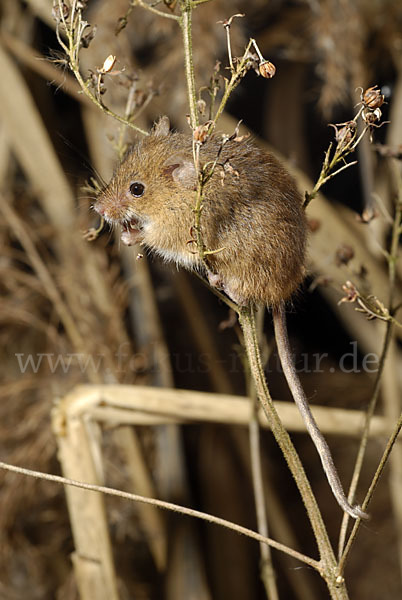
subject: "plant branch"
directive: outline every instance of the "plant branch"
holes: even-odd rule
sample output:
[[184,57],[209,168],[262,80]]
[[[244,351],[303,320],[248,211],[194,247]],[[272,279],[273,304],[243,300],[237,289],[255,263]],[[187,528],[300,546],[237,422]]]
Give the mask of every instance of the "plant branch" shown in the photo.
[[[260,449],[260,428],[258,420],[257,401],[255,392],[250,399],[252,404],[252,415],[249,424],[249,431],[250,453],[252,478],[256,512],[258,532],[265,537],[268,537],[268,526],[263,485]],[[275,573],[272,563],[272,557],[269,546],[260,542],[260,564],[261,578],[264,585],[268,600],[279,600],[279,596],[276,584]]]
[[302,464],[294,446],[277,413],[268,389],[263,370],[255,326],[254,310],[250,307],[242,307],[239,312],[239,320],[242,328],[251,371],[257,394],[274,436],[281,449],[304,502],[316,540],[320,555],[321,573],[327,584],[332,598],[348,598],[347,592],[343,580],[335,580],[336,561],[321,514]]
[[122,491],[114,488],[81,482],[60,476],[41,472],[5,463],[0,461],[0,468],[5,470],[24,475],[61,484],[80,488],[133,501],[140,502],[176,512],[189,516],[201,519],[211,523],[216,524],[244,535],[259,542],[264,543],[297,559],[315,569],[319,570],[320,566],[318,562],[274,540],[265,537],[254,531],[218,517],[172,503],[127,492]]
[[[395,310],[393,306],[396,286],[396,265],[399,247],[400,230],[402,218],[402,189],[400,189],[398,199],[396,204],[391,236],[390,249],[387,255],[388,266],[389,288],[388,309],[391,317],[387,322],[385,335],[378,369],[372,397],[368,406],[366,413],[363,431],[348,497],[349,501],[353,501],[359,479],[365,452],[367,445],[371,420],[375,410],[381,386],[381,380],[384,369],[385,362],[391,340],[392,339],[393,327],[396,323],[393,317]],[[345,543],[348,520],[348,515],[345,514],[342,523],[340,533],[338,549],[338,555],[342,563],[343,570],[348,553],[343,552]],[[351,538],[356,536],[359,528],[359,524],[355,523],[348,542],[347,547],[349,553],[353,541]]]
[[179,19],[180,25],[182,31],[185,62],[185,69],[187,85],[188,99],[190,114],[190,123],[193,130],[198,126],[197,103],[194,70],[192,46],[192,9],[193,9],[191,0],[180,0],[181,15]]
[[[136,125],[131,121],[117,114],[102,103],[91,91],[89,85],[89,81],[84,81],[79,68],[79,52],[82,40],[83,33],[88,24],[87,22],[82,20],[82,13],[81,9],[76,9],[77,4],[77,0],[74,0],[71,9],[71,20],[68,22],[63,13],[62,0],[58,0],[60,15],[60,20],[56,25],[56,35],[59,43],[65,52],[68,58],[69,66],[75,77],[84,95],[90,99],[101,111],[127,126],[144,135],[148,135],[146,131]],[[66,44],[62,39],[60,33],[60,22],[63,24],[67,40]]]
[[[385,449],[370,486],[362,505],[362,509],[366,510],[372,497],[381,475],[394,445],[402,427],[402,412],[396,424],[394,431],[389,440]],[[346,562],[352,547],[356,539],[358,530],[359,530],[361,523],[361,519],[357,519],[354,524],[352,531],[342,556],[339,562],[338,573],[338,577],[342,577]]]
[[164,12],[148,4],[142,0],[131,0],[131,6],[134,6],[132,7],[138,6],[151,12],[161,17],[177,21],[180,21],[180,17],[176,15],[170,13]]

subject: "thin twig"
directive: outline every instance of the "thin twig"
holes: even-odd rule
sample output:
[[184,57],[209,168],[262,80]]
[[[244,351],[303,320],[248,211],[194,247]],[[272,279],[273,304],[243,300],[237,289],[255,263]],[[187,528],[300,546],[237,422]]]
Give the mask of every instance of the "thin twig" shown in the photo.
[[[258,418],[256,408],[257,402],[257,398],[250,398],[254,406],[252,408],[252,416],[250,420],[249,427],[250,454],[253,489],[255,502],[258,532],[266,538],[268,535],[268,526],[263,485],[260,449],[260,432]],[[260,563],[261,578],[265,588],[268,600],[279,600],[279,596],[276,584],[275,572],[273,566],[271,553],[269,548],[266,544],[260,543],[260,554],[261,558]]]
[[[251,415],[249,425],[249,436],[250,456],[252,480],[256,512],[258,532],[265,537],[268,537],[268,525],[261,459],[260,436],[260,428],[258,416],[258,409],[259,405],[255,387],[252,381],[249,381],[249,394],[251,405]],[[265,544],[260,544],[260,566],[261,578],[264,585],[268,600],[279,600],[279,595],[276,583],[276,579],[272,561],[272,555],[269,547]],[[261,306],[257,314],[256,325],[260,348],[263,334],[263,328],[265,308]]]
[[183,42],[185,61],[185,70],[187,83],[188,99],[190,114],[190,122],[193,130],[197,127],[198,123],[197,104],[194,71],[192,45],[192,4],[191,0],[180,0],[180,5],[181,11],[180,22],[183,38]]
[[[62,0],[58,0],[61,19],[64,26],[67,39],[67,44],[61,39],[59,23],[56,26],[56,34],[58,42],[65,52],[68,58],[70,68],[79,84],[82,91],[101,111],[145,136],[149,133],[136,125],[130,120],[125,119],[110,109],[102,103],[99,100],[89,89],[89,82],[85,82],[81,74],[79,66],[79,53],[82,35],[87,23],[81,19],[81,9],[76,10],[77,16],[69,22],[64,18],[63,13]],[[75,14],[76,0],[72,5],[72,13],[71,18]]]
[[158,9],[148,4],[142,0],[132,0],[131,2],[131,6],[135,7],[136,6],[140,6],[140,7],[149,11],[161,17],[177,21],[181,20],[180,19],[180,17],[176,15],[169,13],[161,11]]
[[133,501],[145,503],[193,517],[201,519],[208,522],[216,524],[266,544],[295,558],[315,569],[320,570],[320,565],[317,561],[294,550],[274,540],[265,537],[254,531],[218,517],[199,511],[168,502],[131,493],[103,486],[81,482],[60,476],[41,472],[0,462],[0,468],[5,470],[40,479],[84,489],[91,491],[119,497]]
[[[381,380],[384,369],[386,358],[392,337],[393,328],[395,321],[393,318],[387,321],[386,330],[378,369],[372,397],[369,403],[366,413],[362,436],[357,456],[351,483],[348,498],[349,502],[353,502],[354,497],[358,483],[365,453],[367,445],[371,420],[375,410],[381,386]],[[391,238],[390,249],[388,255],[389,291],[388,305],[391,316],[394,311],[393,306],[395,293],[396,275],[396,264],[399,247],[400,227],[402,216],[402,198],[399,197],[396,205]],[[344,514],[341,526],[338,547],[338,557],[341,558],[344,548],[348,523],[348,515]],[[358,528],[353,527],[353,531],[357,532]]]
[[[370,502],[381,475],[394,445],[402,427],[402,412],[397,422],[393,433],[389,439],[380,462],[378,466],[368,491],[362,505],[362,509],[366,510]],[[342,556],[339,562],[338,573],[338,577],[342,577],[346,562],[352,547],[356,539],[357,534],[361,524],[361,519],[357,519],[354,524],[352,531]]]

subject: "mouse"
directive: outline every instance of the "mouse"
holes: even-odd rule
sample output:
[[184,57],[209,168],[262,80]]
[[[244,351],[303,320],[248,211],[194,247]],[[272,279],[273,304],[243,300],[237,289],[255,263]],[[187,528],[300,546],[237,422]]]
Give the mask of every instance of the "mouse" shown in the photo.
[[366,516],[359,506],[352,506],[346,498],[328,446],[315,421],[294,366],[287,333],[285,307],[304,279],[306,270],[307,221],[302,198],[294,179],[274,155],[258,147],[248,138],[235,136],[223,138],[218,134],[209,135],[199,147],[199,165],[204,171],[214,164],[203,186],[202,209],[199,228],[206,258],[201,260],[194,233],[196,192],[200,174],[195,165],[192,135],[171,131],[168,117],[161,117],[150,133],[131,147],[116,168],[110,181],[97,197],[94,208],[108,224],[121,227],[121,242],[126,245],[141,244],[164,259],[187,269],[204,272],[212,286],[219,288],[240,307],[265,305],[271,309],[278,352],[289,387],[316,448],[335,498],[343,509],[354,518]]

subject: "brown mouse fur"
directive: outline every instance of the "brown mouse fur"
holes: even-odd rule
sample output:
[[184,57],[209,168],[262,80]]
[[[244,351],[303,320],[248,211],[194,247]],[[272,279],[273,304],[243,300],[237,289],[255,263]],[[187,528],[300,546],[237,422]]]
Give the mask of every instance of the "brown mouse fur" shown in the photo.
[[[209,268],[216,276],[214,280],[236,302],[243,305],[250,302],[275,306],[288,299],[303,280],[307,226],[301,197],[292,178],[273,155],[261,150],[247,140],[238,142],[233,140],[224,145],[212,178],[205,184],[201,224],[202,240],[207,250],[224,249],[208,257]],[[190,135],[169,132],[168,122],[162,118],[151,134],[142,140],[130,150],[97,200],[95,208],[108,222],[124,224],[122,240],[126,245],[139,241],[163,257],[188,268],[201,267],[195,242],[191,243],[194,219],[195,190],[197,186],[197,177],[193,159],[192,142]],[[200,150],[200,165],[216,160],[222,144],[220,136],[209,138]],[[132,182],[139,182],[146,187],[141,197],[135,197],[129,192]]]
[[[292,178],[274,156],[259,149],[248,141],[230,140],[222,146],[222,139],[211,137],[200,148],[200,167],[219,159],[212,176],[205,184],[201,220],[202,241],[207,250],[220,250],[209,255],[207,272],[211,285],[219,285],[239,305],[266,304],[272,307],[275,332],[280,358],[288,384],[311,437],[318,451],[331,488],[340,506],[354,518],[367,517],[359,506],[351,506],[345,495],[327,444],[316,423],[294,367],[286,327],[284,303],[301,283],[304,275],[305,252],[307,227],[301,197]],[[203,268],[193,237],[195,216],[194,209],[197,185],[197,174],[194,164],[191,136],[169,132],[169,121],[163,117],[150,134],[130,150],[97,200],[95,208],[107,221],[122,226],[122,241],[129,246],[139,241],[158,254],[187,268]]]

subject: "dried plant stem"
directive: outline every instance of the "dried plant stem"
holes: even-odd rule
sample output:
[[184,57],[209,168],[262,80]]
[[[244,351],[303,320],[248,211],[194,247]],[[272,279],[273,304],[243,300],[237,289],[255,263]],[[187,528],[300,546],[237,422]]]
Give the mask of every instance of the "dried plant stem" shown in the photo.
[[211,523],[216,524],[266,544],[295,558],[315,569],[320,570],[320,563],[315,560],[296,551],[274,540],[265,537],[254,531],[218,517],[172,503],[127,492],[112,488],[81,482],[60,476],[41,472],[8,464],[0,461],[0,468],[9,471],[36,478],[83,489],[108,495],[120,497],[129,500],[144,503],[192,517],[198,518]]
[[[345,159],[350,154],[355,150],[368,130],[369,128],[366,124],[356,139],[355,134],[352,134],[349,141],[344,140],[337,143],[334,153],[331,158],[333,143],[331,142],[325,154],[325,156],[319,177],[312,191],[307,193],[306,193],[304,204],[305,209],[311,201],[315,198],[324,184],[342,171],[357,163],[357,161],[353,161],[345,164]],[[361,107],[351,122],[356,124],[362,113],[362,109]],[[339,163],[344,163],[341,167],[336,170],[335,169]]]
[[225,90],[223,96],[213,119],[209,127],[209,132],[212,132],[215,127],[218,120],[225,108],[228,100],[231,94],[243,78],[249,57],[249,53],[250,49],[253,44],[253,40],[249,40],[245,50],[241,59],[236,69],[232,71],[231,79],[225,85]]
[[179,21],[180,17],[176,16],[176,15],[161,11],[153,6],[148,4],[142,0],[132,0],[131,2],[131,6],[136,7],[134,6],[139,6],[161,17],[162,17],[173,20]]
[[[370,424],[376,407],[381,385],[381,380],[384,369],[386,357],[389,349],[393,331],[394,321],[393,318],[387,321],[384,341],[372,396],[367,409],[365,419],[363,430],[350,487],[348,498],[349,502],[353,502],[361,471],[369,435]],[[396,278],[396,265],[399,247],[399,240],[401,232],[402,206],[402,198],[400,193],[396,206],[392,229],[392,233],[389,254],[387,252],[389,281],[389,293],[388,304],[391,317],[396,310],[393,306],[394,302]],[[338,550],[338,555],[339,559],[343,558],[343,564],[346,559],[343,554],[349,517],[345,512],[340,531]],[[355,523],[352,534],[357,535],[358,527]]]
[[[247,374],[249,394],[251,405],[251,413],[249,425],[249,443],[252,483],[255,503],[258,532],[268,538],[268,525],[261,458],[260,439],[260,426],[258,418],[258,411],[259,405],[255,387],[251,378],[246,358],[243,365]],[[260,543],[260,576],[263,583],[268,600],[279,600],[279,595],[276,583],[275,573],[272,561],[272,554],[269,546]],[[260,307],[256,315],[256,329],[260,348],[263,332],[265,307]],[[244,346],[244,338],[240,341]]]
[[[394,431],[389,439],[380,462],[365,498],[362,504],[362,509],[366,510],[372,497],[381,475],[398,436],[402,427],[402,413],[401,413],[395,427]],[[357,535],[359,529],[361,524],[361,519],[357,519],[354,524],[351,534],[349,538],[342,556],[339,562],[338,577],[342,577],[346,562]]]
[[[262,472],[260,448],[260,432],[258,420],[257,403],[257,398],[250,398],[253,404],[252,411],[252,416],[249,425],[249,434],[251,465],[253,488],[256,510],[257,524],[258,532],[266,538],[268,535],[268,528],[265,498],[264,494]],[[272,556],[268,545],[260,543],[260,553],[261,559],[260,568],[261,578],[264,585],[268,600],[279,600],[279,596],[276,583],[275,573],[272,562]]]
[[56,35],[59,43],[68,57],[69,65],[82,91],[102,112],[142,134],[147,136],[147,132],[136,125],[132,121],[120,116],[102,103],[91,91],[89,87],[89,82],[84,81],[79,68],[79,52],[83,33],[87,23],[81,19],[81,9],[76,9],[77,1],[73,0],[71,11],[71,22],[67,21],[63,15],[62,1],[58,0],[61,20],[64,26],[67,39],[67,43],[60,36],[59,24],[56,28]]
[[340,579],[336,580],[335,575],[337,564],[319,508],[299,457],[294,446],[277,413],[268,389],[263,371],[255,325],[254,309],[250,307],[240,308],[239,315],[240,323],[243,331],[251,372],[256,389],[258,397],[276,440],[281,449],[304,502],[316,540],[320,555],[320,572],[327,584],[332,599],[344,599],[348,598],[344,581]]
[[[360,476],[368,441],[371,421],[376,407],[381,385],[381,380],[384,368],[386,357],[391,339],[392,326],[392,322],[389,321],[386,326],[386,331],[378,369],[372,395],[365,416],[363,430],[352,477],[348,495],[348,501],[352,504],[354,501],[356,491]],[[350,517],[346,512],[344,512],[340,532],[338,546],[338,558],[341,559],[345,544],[347,529]]]
[[186,75],[191,127],[194,129],[198,126],[198,119],[196,101],[196,92],[194,70],[192,46],[192,14],[193,6],[191,0],[180,0],[180,5],[181,11],[180,22],[183,38],[183,42],[185,61],[185,71]]
[[65,303],[59,292],[49,271],[45,264],[42,260],[24,225],[8,202],[6,198],[2,197],[0,204],[0,209],[6,222],[7,222],[24,249],[48,297],[53,303],[59,317],[74,347],[80,352],[85,348],[84,341],[77,327],[69,308]]

